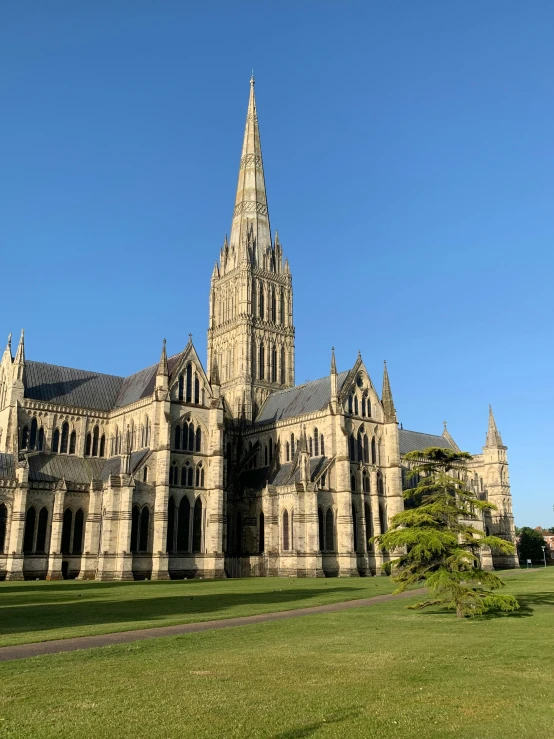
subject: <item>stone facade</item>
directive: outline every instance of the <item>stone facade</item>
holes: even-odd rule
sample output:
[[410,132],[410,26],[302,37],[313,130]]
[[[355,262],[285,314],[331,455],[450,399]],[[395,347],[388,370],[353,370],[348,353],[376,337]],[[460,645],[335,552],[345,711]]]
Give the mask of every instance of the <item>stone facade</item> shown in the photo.
[[[446,428],[440,437],[399,429],[386,364],[381,392],[377,392],[360,355],[350,370],[338,374],[333,351],[329,376],[301,386],[294,386],[294,338],[292,274],[277,235],[271,237],[254,89],[252,79],[230,240],[226,238],[210,286],[207,376],[190,338],[184,350],[168,358],[164,342],[159,362],[127,378],[65,368],[26,360],[23,331],[14,358],[10,337],[0,363],[0,578],[19,579],[78,577],[84,579],[112,580],[271,575],[309,577],[377,574],[386,557],[368,544],[368,538],[385,530],[391,517],[401,509],[406,452],[432,445],[457,448]],[[485,447],[461,473],[498,509],[481,523],[486,530],[514,541],[506,450],[491,413]],[[485,553],[485,566],[517,566],[516,557],[493,558]]]

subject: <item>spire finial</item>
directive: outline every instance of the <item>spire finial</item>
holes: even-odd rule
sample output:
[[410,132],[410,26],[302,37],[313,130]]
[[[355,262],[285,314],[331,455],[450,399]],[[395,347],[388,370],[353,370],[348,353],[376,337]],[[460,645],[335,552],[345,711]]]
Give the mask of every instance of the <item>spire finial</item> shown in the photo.
[[443,422],[444,429],[446,432],[447,428],[447,422],[445,419]]
[[384,364],[383,383],[382,390],[382,401],[385,417],[385,422],[396,422],[397,420],[390,384],[387,366],[385,359]]
[[255,81],[254,70],[252,67],[250,82],[250,83],[253,87],[255,85]]
[[192,344],[192,333],[189,333],[189,343]]
[[22,329],[16,355],[14,360],[16,364],[24,364],[25,359],[24,344],[24,329]]

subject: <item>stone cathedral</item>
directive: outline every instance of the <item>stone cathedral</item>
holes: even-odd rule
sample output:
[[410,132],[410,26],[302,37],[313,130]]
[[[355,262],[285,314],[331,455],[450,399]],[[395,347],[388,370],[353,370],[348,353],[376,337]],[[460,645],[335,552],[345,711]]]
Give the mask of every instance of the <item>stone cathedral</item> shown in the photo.
[[[379,394],[359,354],[350,369],[338,372],[332,351],[328,377],[295,386],[292,271],[277,235],[270,228],[254,87],[252,78],[230,238],[226,238],[210,279],[207,367],[203,367],[191,339],[182,350],[168,358],[164,341],[159,361],[127,378],[27,360],[23,331],[13,354],[10,336],[0,362],[0,579],[70,578],[112,580],[285,575],[307,577],[379,574],[386,557],[367,540],[385,530],[391,517],[403,507],[407,452],[433,446],[458,449],[449,431],[434,435],[399,428],[386,364]],[[484,450],[460,471],[480,495],[498,507],[479,523],[489,532],[514,541],[514,532],[506,450],[490,410]],[[517,558],[487,553],[484,567],[517,567]]]

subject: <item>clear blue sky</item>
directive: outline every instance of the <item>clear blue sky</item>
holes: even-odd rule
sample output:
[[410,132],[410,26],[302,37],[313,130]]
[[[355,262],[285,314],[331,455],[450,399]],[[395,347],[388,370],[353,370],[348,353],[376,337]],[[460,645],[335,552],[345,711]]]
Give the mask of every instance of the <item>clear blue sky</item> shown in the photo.
[[205,357],[209,278],[231,220],[251,71],[255,68],[257,99],[272,227],[277,229],[292,267],[295,295],[297,383],[327,374],[332,344],[341,370],[352,365],[359,347],[375,384],[380,389],[383,358],[388,361],[396,407],[405,428],[441,433],[443,419],[462,448],[478,453],[484,441],[490,402],[508,450],[517,525],[554,525],[551,430],[553,409],[554,63],[554,2],[545,1],[392,2],[190,2],[5,0],[0,5],[0,163],[1,333],[26,328],[28,358],[116,374],[129,374],[156,361],[164,335],[173,354],[185,345],[190,331],[201,357]]

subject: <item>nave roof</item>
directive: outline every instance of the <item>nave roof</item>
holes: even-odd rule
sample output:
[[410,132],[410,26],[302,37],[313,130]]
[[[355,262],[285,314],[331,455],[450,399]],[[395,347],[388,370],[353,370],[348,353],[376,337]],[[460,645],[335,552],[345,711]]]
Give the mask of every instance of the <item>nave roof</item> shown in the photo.
[[433,435],[420,432],[399,429],[399,440],[400,454],[403,455],[409,452],[422,450],[431,447],[436,447],[444,449],[450,449],[455,450],[455,448],[445,436],[441,435]]
[[[153,394],[158,363],[127,377],[122,377],[39,362],[26,360],[24,377],[25,393],[26,398],[63,405],[102,411],[108,411],[128,405]],[[183,356],[184,350],[168,359],[169,376]]]
[[[295,417],[322,410],[329,404],[331,397],[331,384],[330,375],[289,389],[274,392],[268,397],[255,421],[257,425],[277,422],[281,420]],[[337,374],[337,387],[339,394],[350,371],[344,371]]]

